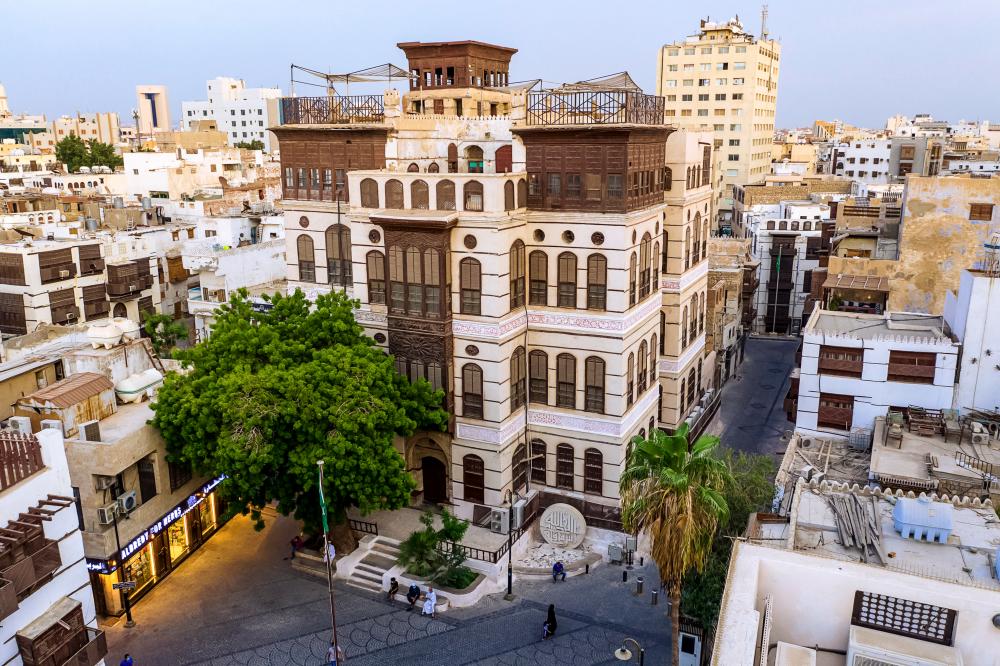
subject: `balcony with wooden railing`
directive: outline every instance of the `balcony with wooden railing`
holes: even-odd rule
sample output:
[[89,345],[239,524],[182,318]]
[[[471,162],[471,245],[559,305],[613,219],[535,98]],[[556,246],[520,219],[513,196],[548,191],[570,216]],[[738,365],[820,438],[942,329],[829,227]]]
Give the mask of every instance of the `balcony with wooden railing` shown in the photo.
[[527,96],[527,111],[526,124],[530,126],[559,126],[624,124],[665,125],[665,98],[646,94],[639,91],[610,89],[606,90],[557,90],[529,92]]
[[281,98],[281,125],[327,125],[350,124],[380,124],[385,120],[384,95],[358,95],[354,96],[288,97]]

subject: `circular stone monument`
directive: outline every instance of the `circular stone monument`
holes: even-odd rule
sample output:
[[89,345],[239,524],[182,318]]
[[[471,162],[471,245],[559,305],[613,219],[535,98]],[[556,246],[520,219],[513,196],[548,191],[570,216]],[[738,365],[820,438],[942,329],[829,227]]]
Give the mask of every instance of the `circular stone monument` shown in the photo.
[[572,549],[577,547],[582,543],[587,527],[583,514],[571,505],[563,503],[550,505],[543,513],[540,520],[540,531],[546,542],[555,546]]

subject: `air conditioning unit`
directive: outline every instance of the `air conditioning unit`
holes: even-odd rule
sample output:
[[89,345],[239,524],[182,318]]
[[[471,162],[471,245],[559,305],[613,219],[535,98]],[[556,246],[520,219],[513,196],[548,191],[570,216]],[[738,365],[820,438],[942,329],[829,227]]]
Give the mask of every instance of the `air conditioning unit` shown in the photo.
[[527,499],[519,499],[513,504],[512,511],[513,509],[512,521],[511,519],[513,529],[518,529],[522,526],[524,519],[524,514],[527,507]]
[[101,442],[101,434],[98,420],[92,420],[79,424],[79,432],[83,441],[97,442]]
[[55,429],[62,430],[62,422],[57,419],[45,419],[40,421],[41,429]]
[[493,508],[491,512],[490,525],[491,532],[501,534],[507,534],[509,530],[509,509],[505,508]]
[[106,506],[98,507],[97,512],[97,520],[100,525],[107,525],[113,523],[115,519],[114,517],[117,510],[117,503],[113,503]]
[[66,269],[63,269],[59,271],[59,277],[64,279],[69,277],[70,275],[70,271]]
[[134,510],[137,506],[137,496],[136,491],[130,491],[121,495],[117,499],[117,503],[120,510],[127,514]]
[[8,421],[9,426],[16,432],[27,435],[32,434],[32,427],[30,418],[23,416],[11,416]]
[[990,440],[990,435],[986,432],[971,432],[971,441],[973,445],[989,446]]
[[94,475],[95,483],[95,488],[97,491],[101,491],[109,489],[115,484],[115,477],[103,475]]

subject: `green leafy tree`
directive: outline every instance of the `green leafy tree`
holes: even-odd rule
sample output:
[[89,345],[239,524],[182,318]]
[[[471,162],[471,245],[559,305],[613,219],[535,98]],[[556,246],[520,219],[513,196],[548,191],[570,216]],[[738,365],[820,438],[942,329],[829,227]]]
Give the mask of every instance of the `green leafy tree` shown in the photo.
[[235,144],[235,147],[243,149],[252,150],[264,150],[264,143],[258,139],[254,139],[248,142],[239,142]]
[[60,163],[65,164],[69,172],[74,173],[82,166],[89,166],[90,157],[86,143],[75,134],[72,134],[56,143],[56,156]]
[[187,339],[189,329],[183,324],[174,320],[170,315],[160,313],[146,315],[143,326],[146,333],[150,338],[154,350],[159,357],[170,351],[180,339]]
[[684,577],[681,605],[682,612],[696,621],[709,632],[716,625],[729,564],[733,539],[743,535],[751,513],[768,509],[774,495],[773,476],[775,471],[773,461],[767,456],[733,451],[726,449],[720,452],[719,457],[731,472],[722,491],[729,511],[728,518],[721,524],[713,541],[711,552],[703,569],[690,572]]
[[661,581],[667,586],[671,601],[672,663],[677,666],[679,662],[679,611],[684,577],[689,571],[702,569],[708,559],[717,527],[728,519],[728,509],[722,491],[726,487],[728,472],[725,463],[713,455],[720,442],[716,436],[702,436],[689,448],[686,423],[673,436],[655,428],[648,439],[634,438],[634,448],[621,478],[622,521],[625,529],[631,532],[646,532],[650,538],[651,557],[658,567]]
[[255,312],[244,290],[233,295],[230,301],[219,308],[210,338],[175,355],[189,371],[168,375],[158,394],[153,422],[161,431],[172,458],[191,462],[200,473],[230,477],[218,488],[233,512],[249,513],[259,528],[263,526],[260,508],[275,500],[279,511],[304,521],[307,530],[318,531],[321,521],[316,462],[325,460],[324,495],[334,527],[334,542],[341,548],[353,548],[354,539],[346,525],[346,510],[356,506],[364,513],[407,506],[414,483],[392,441],[395,435],[409,436],[418,429],[444,429],[448,416],[441,407],[443,395],[423,379],[412,384],[394,370],[393,360],[376,347],[352,317],[355,303],[339,292],[318,297],[313,308],[299,289],[292,296],[270,296],[271,310]]
[[87,141],[87,145],[89,156],[89,166],[105,166],[114,169],[123,166],[123,158],[116,153],[114,146],[92,139]]
[[442,526],[439,530],[434,527],[435,514],[427,510],[420,519],[424,527],[414,532],[400,544],[397,563],[405,567],[409,573],[421,577],[426,577],[436,584],[456,589],[464,589],[475,579],[476,574],[463,564],[466,559],[465,550],[460,544],[468,528],[469,523],[445,511],[441,515]]

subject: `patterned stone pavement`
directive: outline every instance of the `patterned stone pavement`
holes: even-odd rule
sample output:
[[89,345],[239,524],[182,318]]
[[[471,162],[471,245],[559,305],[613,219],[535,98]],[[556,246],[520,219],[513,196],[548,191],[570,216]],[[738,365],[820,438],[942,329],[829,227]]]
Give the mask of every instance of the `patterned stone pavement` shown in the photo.
[[[444,612],[432,619],[371,594],[337,583],[338,635],[350,666],[443,666],[462,665],[515,666],[608,666],[619,663],[611,654],[627,635],[640,641],[647,650],[647,664],[668,664],[669,628],[666,603],[651,606],[649,592],[655,586],[655,573],[650,566],[630,572],[629,583],[622,583],[620,566],[601,566],[586,575],[555,584],[550,581],[515,583],[515,600],[506,602],[500,594],[488,597],[475,607]],[[247,521],[238,517],[135,606],[136,628],[108,626],[109,663],[117,663],[123,652],[131,652],[138,666],[319,666],[324,663],[329,640],[329,609],[324,582],[292,571],[282,557],[296,525],[285,519],[273,519],[263,533],[255,533]],[[541,641],[541,627],[549,603],[556,604],[559,627],[555,638]],[[634,577],[646,575],[645,595],[634,595]]]

